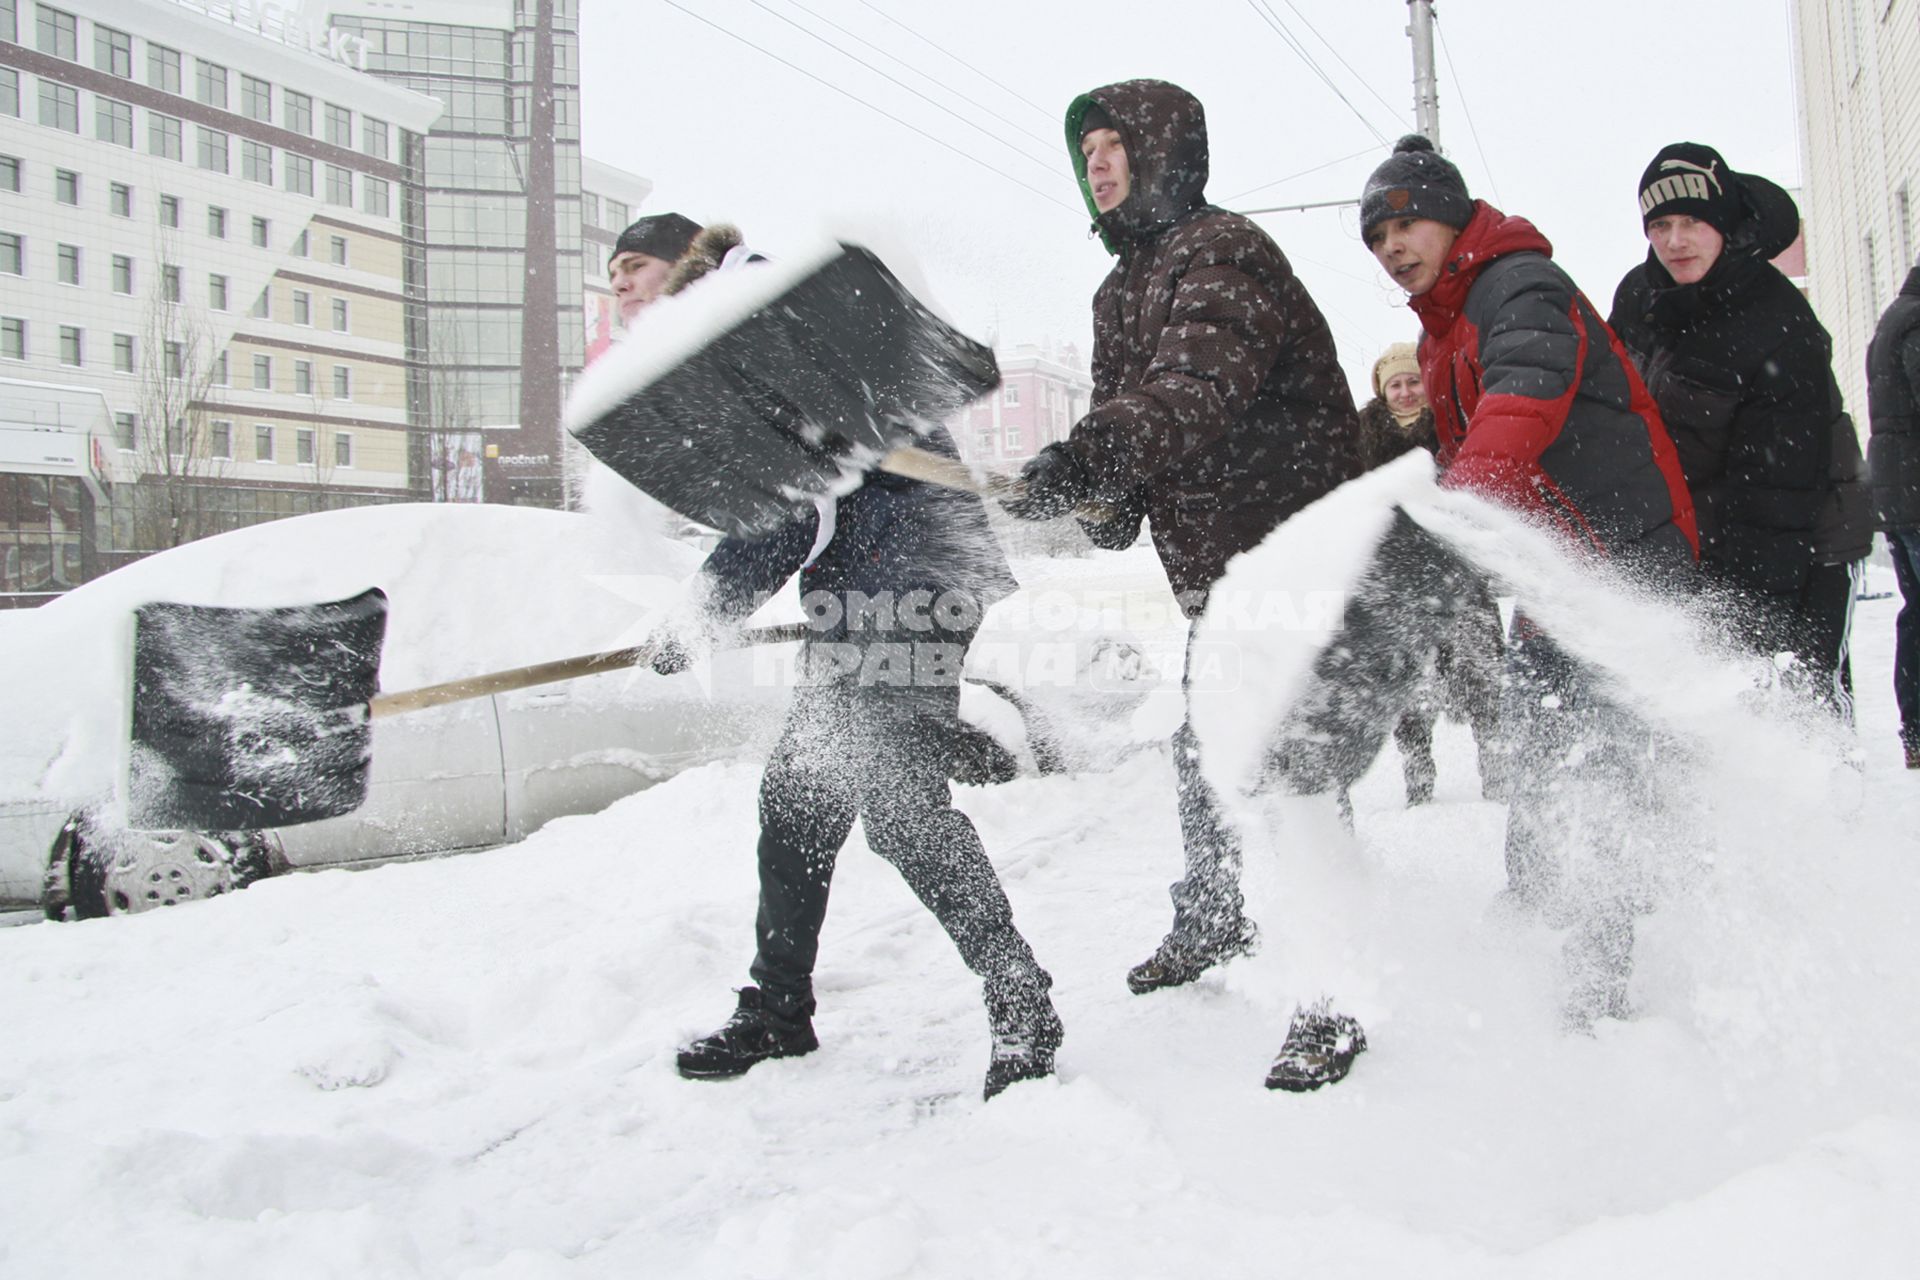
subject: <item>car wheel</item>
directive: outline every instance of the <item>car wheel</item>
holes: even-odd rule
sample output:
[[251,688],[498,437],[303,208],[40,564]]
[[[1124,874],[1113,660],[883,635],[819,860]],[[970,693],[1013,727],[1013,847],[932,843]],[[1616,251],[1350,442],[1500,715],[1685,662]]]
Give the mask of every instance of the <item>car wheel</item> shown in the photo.
[[57,867],[65,865],[65,899],[58,914],[83,919],[134,913],[220,896],[287,869],[277,838],[268,832],[134,831],[98,823],[87,814],[76,814],[64,825],[57,840],[48,879],[47,915],[56,916]]

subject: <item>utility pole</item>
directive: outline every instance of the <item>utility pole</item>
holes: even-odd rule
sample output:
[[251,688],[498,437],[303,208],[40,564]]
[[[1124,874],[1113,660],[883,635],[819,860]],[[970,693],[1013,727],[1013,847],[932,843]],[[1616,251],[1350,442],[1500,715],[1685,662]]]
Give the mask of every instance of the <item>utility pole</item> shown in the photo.
[[1441,151],[1439,127],[1437,85],[1434,58],[1434,12],[1432,0],[1408,0],[1410,21],[1407,31],[1412,40],[1414,59],[1414,102],[1417,131],[1432,142],[1436,151]]

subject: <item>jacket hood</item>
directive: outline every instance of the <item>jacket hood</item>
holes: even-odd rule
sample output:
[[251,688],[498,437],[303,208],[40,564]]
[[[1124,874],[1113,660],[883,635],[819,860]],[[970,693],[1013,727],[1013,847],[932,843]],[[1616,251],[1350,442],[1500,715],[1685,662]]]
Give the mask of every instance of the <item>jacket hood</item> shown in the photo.
[[[1068,107],[1065,122],[1066,138],[1077,181],[1096,229],[1110,253],[1119,253],[1124,244],[1150,238],[1204,203],[1204,190],[1210,171],[1204,112],[1200,102],[1185,90],[1164,81],[1141,79],[1106,85],[1079,96]],[[1100,213],[1093,199],[1080,146],[1081,124],[1089,109],[1096,104],[1103,110],[1120,136],[1128,158],[1130,185],[1128,197],[1111,211]]]
[[1789,248],[1800,233],[1799,210],[1791,195],[1778,185],[1756,175],[1733,174],[1743,207],[1741,219],[1726,233],[1721,256],[1699,281],[1683,285],[1675,282],[1650,245],[1646,258],[1646,276],[1652,287],[1646,295],[1646,317],[1652,324],[1683,325],[1704,310],[1728,303],[1742,294],[1760,275],[1772,272],[1771,261]]
[[1430,333],[1445,325],[1443,317],[1460,311],[1480,271],[1491,261],[1517,252],[1537,252],[1551,258],[1552,243],[1526,218],[1506,215],[1483,200],[1475,200],[1475,213],[1456,239],[1438,282],[1425,294],[1409,299],[1409,303]]

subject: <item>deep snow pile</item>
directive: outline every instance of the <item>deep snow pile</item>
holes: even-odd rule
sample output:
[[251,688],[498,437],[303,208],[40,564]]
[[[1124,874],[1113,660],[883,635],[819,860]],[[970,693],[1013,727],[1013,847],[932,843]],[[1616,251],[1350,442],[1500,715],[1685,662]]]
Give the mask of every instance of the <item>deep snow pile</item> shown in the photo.
[[[1121,978],[1164,931],[1180,855],[1166,752],[1132,754],[1111,770],[961,791],[1055,988],[1068,1031],[1059,1077],[979,1102],[988,1038],[976,988],[936,924],[856,835],[841,859],[822,952],[818,1053],[717,1085],[678,1080],[673,1047],[724,1019],[751,952],[755,768],[741,763],[693,770],[590,818],[562,820],[517,847],[440,862],[289,877],[202,906],[129,919],[0,931],[0,1274],[30,1276],[1252,1276],[1369,1269],[1431,1277],[1908,1275],[1920,1236],[1920,945],[1915,928],[1920,782],[1897,767],[1888,684],[1894,600],[1863,603],[1856,619],[1864,802],[1829,796],[1818,743],[1779,733],[1703,766],[1697,804],[1720,838],[1713,850],[1675,849],[1695,869],[1645,924],[1634,1019],[1577,1039],[1556,1032],[1555,937],[1493,918],[1503,808],[1478,800],[1470,737],[1456,724],[1438,733],[1439,800],[1408,812],[1391,747],[1356,791],[1357,835],[1347,837],[1322,799],[1276,802],[1246,882],[1266,948],[1184,989],[1132,998]],[[1373,1046],[1342,1085],[1303,1097],[1259,1087],[1293,1005],[1331,989],[1364,1020]]]

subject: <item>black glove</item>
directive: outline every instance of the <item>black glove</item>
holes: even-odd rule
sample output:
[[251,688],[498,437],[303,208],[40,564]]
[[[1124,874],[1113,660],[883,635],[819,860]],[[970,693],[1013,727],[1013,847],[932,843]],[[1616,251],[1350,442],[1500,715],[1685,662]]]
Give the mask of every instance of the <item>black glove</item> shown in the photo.
[[654,672],[663,676],[670,676],[687,670],[693,664],[694,656],[676,634],[669,631],[662,633],[654,643],[654,653],[648,665]]
[[1092,496],[1092,480],[1085,465],[1065,442],[1056,442],[1045,447],[1025,464],[1017,481],[1018,495],[1001,500],[1003,508],[1016,518],[1033,521],[1053,520],[1067,514]]

